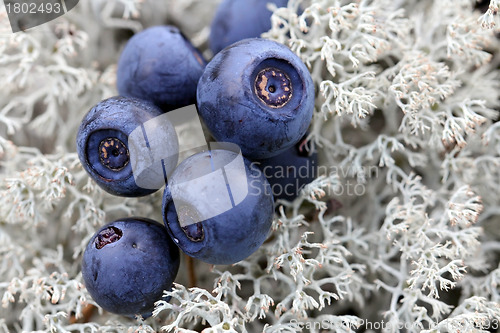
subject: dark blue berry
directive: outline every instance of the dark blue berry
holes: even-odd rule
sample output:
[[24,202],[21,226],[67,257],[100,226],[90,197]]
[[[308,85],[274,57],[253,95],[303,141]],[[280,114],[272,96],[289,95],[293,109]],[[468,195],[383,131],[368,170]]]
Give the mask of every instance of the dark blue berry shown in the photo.
[[[212,264],[232,264],[246,258],[258,249],[268,236],[273,218],[273,199],[269,183],[260,171],[250,169],[250,162],[234,152],[225,150],[212,150],[196,154],[183,161],[174,171],[165,190],[163,200],[163,216],[167,230],[181,250],[190,256]],[[185,189],[175,190],[176,186],[186,184]],[[239,156],[242,164],[234,163]],[[204,218],[208,214],[213,217]]]
[[216,141],[231,142],[239,145],[244,155],[253,159],[262,159],[278,155],[294,145],[306,132],[313,114],[315,94],[313,82],[307,68],[295,54],[285,46],[273,41],[257,38],[238,42],[219,52],[207,66],[198,84],[197,99],[199,113]]
[[179,251],[169,236],[164,226],[152,220],[141,218],[124,218],[103,226],[90,240],[83,255],[82,266],[82,274],[85,286],[96,303],[106,310],[118,314],[132,316],[139,314],[146,316],[150,316],[155,302],[163,298],[163,290],[169,290],[177,274],[180,262]]
[[122,52],[118,62],[117,77],[117,87],[120,95],[135,97],[151,101],[165,111],[172,110],[195,103],[196,93],[196,86],[206,64],[201,54],[181,33],[175,26],[154,26],[134,35],[129,41]]
[[[159,125],[158,117],[164,115],[161,109],[147,101],[126,97],[113,97],[100,102],[87,113],[80,126],[77,135],[77,151],[83,167],[101,188],[114,195],[134,197],[146,195],[152,193],[164,185],[165,181],[163,176],[152,186],[144,181],[138,185],[139,179],[148,178],[147,172],[152,172],[145,166],[151,159],[147,145],[152,142],[157,145],[163,143],[163,150],[176,151],[178,146],[177,137],[173,126],[166,121]],[[140,140],[135,139],[133,149],[130,148],[131,133],[139,134]],[[176,164],[176,154],[175,158],[165,159],[167,169]],[[162,175],[157,169],[161,169],[161,165],[151,165],[152,170]],[[142,141],[144,147],[137,146]],[[146,128],[144,124],[152,124]],[[162,142],[158,142],[159,138],[163,138]]]
[[262,171],[268,180],[271,186],[275,200],[280,199],[291,201],[297,197],[301,189],[306,185],[312,182],[317,176],[318,157],[316,151],[310,152],[304,137],[294,146],[279,155],[267,159],[256,161],[251,167],[258,166]]
[[271,17],[272,13],[267,7],[268,3],[273,3],[278,7],[285,7],[289,0],[223,0],[217,9],[215,16],[212,22],[209,40],[210,47],[214,54],[218,53],[222,49],[238,41],[248,38],[260,37],[262,33],[269,31],[271,27]]

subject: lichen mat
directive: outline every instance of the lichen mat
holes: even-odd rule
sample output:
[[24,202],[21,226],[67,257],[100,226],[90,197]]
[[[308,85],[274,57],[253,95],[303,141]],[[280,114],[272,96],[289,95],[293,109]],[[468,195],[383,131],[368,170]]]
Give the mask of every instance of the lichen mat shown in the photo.
[[499,51],[499,1],[493,0],[487,12],[473,0],[441,1],[382,1],[290,0],[286,8],[273,7],[272,28],[262,36],[289,46],[309,68],[316,90],[314,115],[308,130],[308,146],[318,152],[320,175],[292,202],[278,200],[271,234],[257,252],[233,266],[212,266],[183,259],[173,290],[164,291],[172,300],[157,302],[152,318],[136,319],[108,313],[97,307],[82,283],[80,267],[83,250],[97,228],[125,216],[142,216],[161,221],[162,191],[143,198],[118,198],[105,193],[91,180],[81,166],[75,149],[75,134],[85,113],[98,101],[116,95],[116,64],[122,47],[132,34],[154,24],[174,24],[211,60],[208,39],[211,19],[219,0],[170,0],[165,2],[130,0],[85,0],[59,19],[13,35],[4,6],[0,3],[0,189],[0,332],[115,332],[119,331],[222,332],[341,332],[364,331],[387,332],[470,332],[474,329],[496,331],[500,318],[500,247],[499,210],[500,198]]

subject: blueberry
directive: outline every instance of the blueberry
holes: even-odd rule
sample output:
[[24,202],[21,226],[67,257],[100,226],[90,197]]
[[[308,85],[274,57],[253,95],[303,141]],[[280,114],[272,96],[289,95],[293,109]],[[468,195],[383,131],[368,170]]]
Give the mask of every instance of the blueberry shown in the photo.
[[297,144],[279,155],[266,159],[255,161],[253,165],[260,167],[272,187],[272,191],[275,199],[281,199],[291,201],[297,197],[302,187],[312,182],[317,176],[318,155],[316,151],[310,153],[307,148],[306,137],[305,135]]
[[214,149],[193,155],[182,162],[173,172],[165,189],[163,200],[163,216],[165,225],[169,233],[181,250],[190,256],[211,264],[232,264],[246,258],[258,249],[268,236],[273,218],[273,199],[269,183],[261,172],[250,169],[250,161],[231,151],[220,149]]
[[260,37],[262,33],[269,31],[271,27],[271,17],[272,13],[267,7],[267,3],[273,3],[278,7],[285,7],[289,0],[224,0],[218,7],[214,18],[211,25],[211,30],[209,38],[209,42],[211,50],[215,54],[224,48],[238,41],[248,38]]
[[261,159],[275,156],[293,146],[306,132],[313,114],[315,93],[312,79],[306,67],[296,55],[284,45],[270,40],[255,38],[238,42],[219,52],[207,66],[198,84],[197,99],[199,114],[216,140],[226,142],[232,142],[240,146],[244,155],[252,159]]
[[[178,143],[174,127],[169,123],[157,124],[157,119],[164,115],[161,109],[149,102],[135,98],[123,97],[113,97],[100,102],[87,113],[80,126],[77,135],[77,151],[83,167],[99,186],[111,194],[130,197],[142,196],[152,193],[164,185],[165,181],[163,174],[158,171],[162,167],[154,165],[149,169],[143,165],[149,161],[148,147],[161,145],[167,150],[176,151]],[[138,181],[147,177],[151,170],[162,175],[155,186],[139,186]],[[171,159],[166,164],[165,168],[169,170],[175,166],[177,160]],[[136,138],[138,133],[139,139],[132,142],[131,138]],[[148,134],[146,129],[152,127]],[[139,144],[141,139],[143,148]]]
[[146,316],[150,315],[156,301],[162,299],[163,291],[169,290],[177,274],[180,262],[179,251],[172,241],[163,225],[149,219],[136,217],[121,219],[110,223],[102,227],[90,240],[83,255],[82,266],[82,274],[85,286],[96,303],[106,310],[118,314],[132,316],[139,314]]
[[128,42],[122,52],[118,62],[117,77],[117,87],[120,95],[135,97],[151,101],[165,111],[172,110],[195,103],[196,93],[196,86],[206,64],[201,54],[181,33],[175,26],[154,26],[134,35]]

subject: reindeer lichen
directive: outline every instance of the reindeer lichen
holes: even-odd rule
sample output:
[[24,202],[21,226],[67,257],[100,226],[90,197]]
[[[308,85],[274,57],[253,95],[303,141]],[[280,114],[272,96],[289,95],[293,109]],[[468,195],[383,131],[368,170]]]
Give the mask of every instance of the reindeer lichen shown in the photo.
[[[198,261],[191,267],[184,261],[173,289],[165,292],[172,300],[158,301],[152,317],[131,319],[104,312],[92,301],[83,284],[79,266],[85,245],[98,227],[120,216],[143,216],[161,221],[161,191],[145,198],[122,199],[103,192],[83,171],[75,151],[75,133],[84,114],[100,100],[115,95],[116,64],[121,48],[132,34],[154,24],[174,23],[208,56],[209,23],[219,0],[94,0],[81,2],[63,17],[25,32],[11,33],[4,5],[0,5],[0,292],[0,332],[27,331],[64,332],[322,332],[476,332],[495,331],[500,324],[500,130],[500,77],[499,0],[491,0],[487,12],[481,12],[474,0],[411,1],[401,0],[290,0],[286,8],[273,7],[272,29],[262,36],[285,44],[307,64],[316,87],[316,105],[308,139],[320,156],[319,177],[301,190],[300,196],[292,202],[278,201],[271,236],[256,253],[235,265],[210,267]],[[190,287],[187,270],[194,269],[198,284]]]

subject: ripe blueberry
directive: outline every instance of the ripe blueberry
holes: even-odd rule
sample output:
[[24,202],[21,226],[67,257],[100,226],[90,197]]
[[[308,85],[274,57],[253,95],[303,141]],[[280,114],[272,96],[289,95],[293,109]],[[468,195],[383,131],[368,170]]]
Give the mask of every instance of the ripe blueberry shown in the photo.
[[231,142],[240,146],[244,156],[253,159],[262,159],[278,155],[294,145],[306,132],[312,117],[314,106],[314,85],[307,68],[293,52],[282,44],[265,39],[255,38],[238,42],[219,52],[207,66],[198,84],[197,99],[199,114],[216,140],[224,142]]
[[106,310],[118,314],[132,316],[139,314],[146,316],[150,315],[156,301],[161,299],[164,290],[169,290],[177,274],[180,262],[179,251],[162,225],[152,220],[143,218],[124,218],[105,225],[90,239],[83,256],[82,265],[82,274],[85,286],[96,303]]
[[[268,236],[273,218],[273,199],[269,183],[260,171],[252,170],[249,161],[231,151],[218,149],[195,154],[183,161],[173,172],[165,189],[163,200],[163,216],[165,225],[169,233],[181,250],[190,256],[212,264],[232,264],[244,259],[257,250]],[[176,186],[186,184],[191,190],[176,190]],[[231,164],[239,157],[241,157],[241,168]]]
[[313,181],[317,176],[317,170],[318,160],[317,151],[310,154],[306,148],[305,135],[298,143],[284,152],[276,156],[254,162],[252,166],[257,165],[262,171],[268,180],[271,186],[275,200],[280,199],[291,201],[297,197],[302,187]]
[[211,25],[209,40],[211,50],[215,54],[224,48],[238,41],[248,38],[260,37],[262,33],[269,31],[271,27],[271,17],[272,13],[267,7],[267,3],[273,3],[278,7],[286,7],[288,0],[224,0],[218,7],[214,18]]
[[[144,128],[145,123],[163,114],[162,110],[151,103],[140,99],[125,97],[113,97],[100,102],[87,113],[80,126],[77,135],[77,151],[83,167],[99,186],[111,194],[131,197],[142,196],[152,193],[162,186],[164,182],[155,188],[140,186],[135,182],[139,171],[148,172],[142,166],[147,158],[148,151],[140,148],[131,149],[129,143],[131,132],[135,133]],[[155,129],[157,133],[150,133],[150,141],[157,145],[158,138],[163,138],[161,143],[171,151],[176,151],[178,143],[174,128],[170,123],[165,123]],[[137,151],[141,154],[131,155],[131,151]],[[176,162],[172,160],[168,162],[175,166]],[[147,133],[143,137],[140,131],[140,135],[143,140]]]
[[196,93],[196,86],[206,64],[201,54],[181,33],[175,26],[154,26],[134,35],[125,46],[118,61],[117,78],[117,87],[120,95],[135,97],[151,101],[164,110],[165,112],[195,103]]

